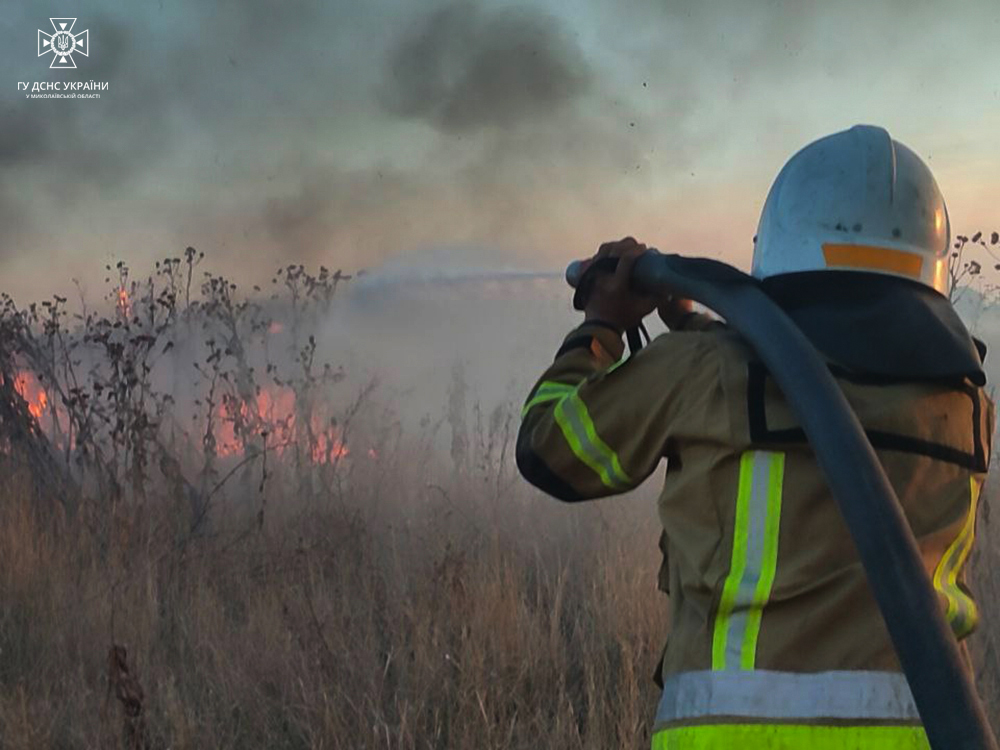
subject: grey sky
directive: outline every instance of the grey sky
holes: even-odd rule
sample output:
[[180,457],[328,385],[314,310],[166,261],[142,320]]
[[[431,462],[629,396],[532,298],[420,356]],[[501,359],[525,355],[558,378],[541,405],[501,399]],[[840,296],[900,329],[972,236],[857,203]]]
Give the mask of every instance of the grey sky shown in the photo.
[[[992,0],[968,0],[944,6],[924,0],[826,3],[776,2],[434,3],[367,0],[362,3],[248,0],[60,3],[44,7],[26,0],[7,0],[0,18],[0,265],[6,289],[35,298],[65,288],[70,277],[95,278],[108,260],[123,257],[136,267],[194,244],[242,282],[263,281],[276,264],[297,261],[354,269],[448,245],[479,248],[500,263],[551,267],[592,251],[601,240],[630,233],[666,250],[717,256],[745,265],[756,220],[768,186],[785,159],[809,140],[859,122],[880,123],[930,161],[959,230],[1000,225],[991,199],[1000,184],[1000,154],[994,135],[1000,128],[1000,5]],[[90,29],[91,53],[75,71],[54,71],[35,55],[36,33],[55,14],[79,17],[76,30]],[[17,81],[109,81],[100,101],[26,99]]]

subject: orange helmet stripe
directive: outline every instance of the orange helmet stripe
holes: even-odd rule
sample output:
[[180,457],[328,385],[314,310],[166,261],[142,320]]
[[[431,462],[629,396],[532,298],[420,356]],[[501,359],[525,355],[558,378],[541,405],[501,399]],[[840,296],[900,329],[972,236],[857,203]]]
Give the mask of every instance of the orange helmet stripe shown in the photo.
[[827,268],[841,267],[859,269],[870,269],[920,279],[922,275],[924,258],[918,254],[906,251],[876,246],[826,243],[822,246]]

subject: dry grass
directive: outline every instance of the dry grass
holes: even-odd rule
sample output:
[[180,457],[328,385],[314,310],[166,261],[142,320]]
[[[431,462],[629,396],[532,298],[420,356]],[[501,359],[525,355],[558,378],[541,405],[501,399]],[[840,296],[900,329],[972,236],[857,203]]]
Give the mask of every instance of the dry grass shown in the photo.
[[[112,544],[103,549],[85,524],[63,521],[43,527],[25,483],[6,489],[0,504],[0,735],[4,748],[83,747],[219,748],[630,748],[648,746],[648,729],[657,696],[650,678],[666,629],[666,600],[655,591],[656,531],[647,522],[653,513],[621,504],[568,509],[517,490],[492,500],[475,477],[453,475],[446,487],[399,473],[388,498],[362,491],[348,503],[282,503],[270,497],[268,519],[259,527],[253,513],[232,512],[212,532],[181,542],[160,530],[167,514],[132,508],[117,512]],[[124,715],[121,680],[107,662],[112,643],[126,648],[127,670],[142,700],[142,727]]]
[[[84,523],[42,520],[23,477],[6,488],[0,504],[0,739],[4,748],[635,748],[648,746],[648,730],[657,695],[650,678],[667,625],[666,601],[655,592],[655,535],[648,506],[620,502],[570,508],[515,490],[498,498],[480,477],[452,474],[449,486],[413,479],[414,469],[401,466],[396,479],[382,477],[385,497],[363,488],[346,504],[268,500],[272,512],[260,527],[253,512],[232,511],[213,531],[190,539],[156,531],[173,510],[120,509],[111,543],[103,548]],[[982,688],[997,718],[1000,601],[997,526],[986,518],[977,563],[986,625],[975,640]],[[126,683],[107,663],[112,643],[125,647]],[[139,693],[141,718],[128,718],[124,699]]]
[[202,256],[190,247],[181,257],[164,260],[140,282],[119,262],[103,311],[74,318],[61,297],[24,309],[0,294],[0,608],[0,745],[4,748],[630,748],[646,745],[657,694],[650,677],[667,630],[666,601],[656,590],[657,532],[652,502],[622,502],[572,509],[542,497],[518,480],[511,461],[517,409],[467,408],[464,375],[456,367],[443,419],[406,431],[393,408],[374,404],[369,386],[348,398],[341,351],[324,338],[336,313],[331,305],[343,274],[292,266],[277,270],[269,292],[238,296],[234,286],[211,272],[195,283]]

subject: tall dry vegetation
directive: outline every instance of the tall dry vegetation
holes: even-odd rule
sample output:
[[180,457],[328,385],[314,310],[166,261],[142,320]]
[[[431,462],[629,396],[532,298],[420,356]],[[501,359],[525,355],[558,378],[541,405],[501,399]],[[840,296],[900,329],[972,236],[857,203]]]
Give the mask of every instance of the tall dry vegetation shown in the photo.
[[462,370],[454,370],[447,409],[408,430],[371,385],[347,384],[340,369],[321,362],[317,340],[341,275],[289,267],[277,272],[269,297],[258,290],[239,300],[232,284],[212,274],[195,281],[200,257],[192,250],[135,282],[124,265],[109,270],[108,304],[73,318],[62,297],[22,311],[8,298],[0,314],[0,467],[7,478],[0,505],[0,742],[3,747],[332,747],[632,747],[646,742],[655,696],[650,676],[666,631],[666,605],[655,589],[655,531],[650,503],[569,509],[541,499],[518,480],[511,460],[517,405],[485,411],[468,398]]
[[[485,411],[471,399],[461,369],[453,370],[448,407],[408,429],[371,385],[348,385],[340,368],[322,363],[316,336],[342,275],[287,267],[274,277],[276,295],[239,298],[231,284],[213,275],[193,282],[198,254],[167,261],[139,284],[123,266],[113,269],[109,311],[70,316],[64,299],[23,311],[7,299],[0,317],[0,625],[0,747],[9,748],[629,748],[646,747],[658,693],[650,678],[668,629],[667,601],[656,592],[657,532],[649,495],[574,507],[563,506],[524,487],[511,464],[516,404]],[[1000,719],[1000,527],[985,504],[975,565],[986,627],[973,640],[982,690]]]
[[[343,507],[324,499],[268,498],[272,511],[260,526],[254,514],[234,509],[222,528],[190,538],[151,532],[170,525],[170,508],[130,507],[118,512],[113,550],[104,551],[92,532],[79,524],[39,517],[28,480],[20,477],[4,495],[0,521],[0,733],[3,747],[391,748],[554,747],[636,747],[645,743],[656,696],[649,677],[666,629],[666,608],[655,591],[655,531],[640,528],[634,511],[595,507],[572,514],[516,491],[493,494],[494,475],[414,468],[424,458],[407,448],[376,473],[356,473],[358,486]],[[126,647],[129,672],[142,691],[140,730],[126,715],[106,659],[112,643]]]

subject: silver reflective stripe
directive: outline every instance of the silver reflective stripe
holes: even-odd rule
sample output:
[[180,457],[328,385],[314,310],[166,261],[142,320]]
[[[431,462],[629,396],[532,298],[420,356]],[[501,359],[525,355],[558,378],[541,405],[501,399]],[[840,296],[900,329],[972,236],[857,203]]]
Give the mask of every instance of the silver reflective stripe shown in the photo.
[[784,454],[779,452],[749,451],[741,455],[730,570],[725,581],[714,624],[712,666],[716,670],[752,670],[755,666],[757,646],[763,610],[769,599],[776,574],[784,466]]
[[749,523],[746,552],[746,566],[738,586],[735,604],[730,620],[726,651],[726,666],[731,669],[738,669],[740,665],[743,636],[747,632],[749,611],[753,606],[758,583],[760,579],[764,553],[764,546],[770,466],[770,454],[755,452],[753,461],[752,488],[749,501]]
[[906,679],[902,673],[866,671],[834,671],[814,673],[796,673],[757,670],[753,671],[703,671],[676,673],[666,679],[656,718],[657,724],[707,717],[744,717],[756,719],[842,719],[918,721],[919,717]]

